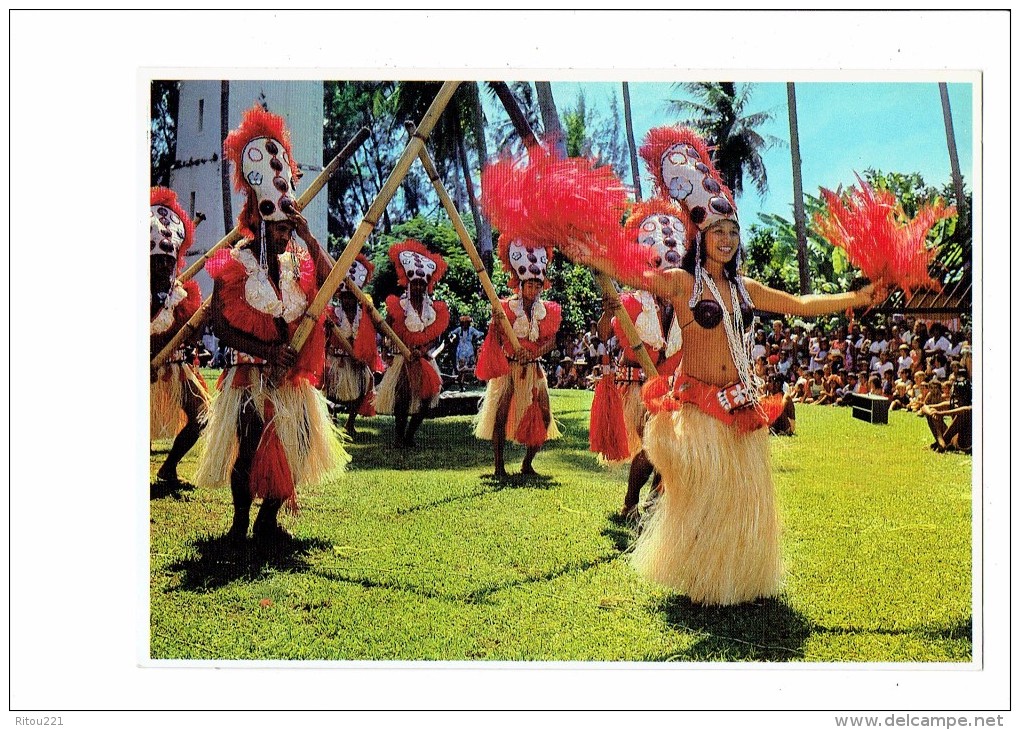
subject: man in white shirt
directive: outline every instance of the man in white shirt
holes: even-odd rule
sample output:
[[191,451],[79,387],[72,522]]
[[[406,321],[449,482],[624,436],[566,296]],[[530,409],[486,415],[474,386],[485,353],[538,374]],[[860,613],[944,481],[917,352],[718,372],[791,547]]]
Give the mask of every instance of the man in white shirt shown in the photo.
[[904,369],[912,370],[914,362],[909,353],[909,347],[905,344],[901,344],[899,347],[899,356],[896,363],[896,368],[897,372]]
[[943,326],[935,323],[932,327],[932,336],[924,345],[924,350],[929,353],[933,353],[937,350],[947,354],[952,348],[952,344],[945,334],[945,330]]

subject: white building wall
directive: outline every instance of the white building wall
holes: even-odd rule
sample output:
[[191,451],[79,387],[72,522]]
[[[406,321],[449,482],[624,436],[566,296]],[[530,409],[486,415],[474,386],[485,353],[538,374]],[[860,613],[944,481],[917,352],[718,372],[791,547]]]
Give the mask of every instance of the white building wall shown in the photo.
[[[207,217],[196,229],[196,239],[188,257],[188,266],[218,241],[234,226],[245,196],[233,190],[232,170],[228,170],[231,204],[229,226],[224,218],[221,170],[223,134],[221,122],[221,81],[191,80],[181,81],[177,125],[177,161],[180,166],[171,173],[171,185],[185,209],[192,215],[201,212]],[[256,103],[265,104],[271,112],[283,116],[290,131],[293,153],[304,175],[296,190],[299,196],[321,170],[323,163],[323,83],[319,81],[229,81],[228,86],[228,132],[239,125],[244,111]],[[325,187],[303,212],[309,223],[311,231],[324,247],[327,242],[327,207]],[[212,293],[211,279],[203,271],[195,277],[205,297]]]

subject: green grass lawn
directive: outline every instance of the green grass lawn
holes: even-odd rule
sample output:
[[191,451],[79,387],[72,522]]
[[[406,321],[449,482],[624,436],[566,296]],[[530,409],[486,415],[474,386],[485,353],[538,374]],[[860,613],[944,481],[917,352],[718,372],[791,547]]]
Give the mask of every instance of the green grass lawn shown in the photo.
[[[729,608],[702,608],[642,581],[627,566],[625,551],[634,536],[609,518],[622,504],[627,470],[599,467],[587,449],[588,391],[553,391],[553,409],[566,435],[546,447],[535,460],[542,479],[493,481],[490,444],[470,437],[470,417],[453,417],[425,422],[416,452],[394,453],[388,447],[392,418],[362,419],[350,471],[339,481],[300,492],[301,513],[285,522],[297,540],[284,555],[229,550],[222,539],[232,517],[229,490],[185,489],[151,498],[151,657],[159,659],[346,660],[962,662],[972,660],[971,549],[971,456],[930,452],[927,424],[915,415],[892,412],[888,426],[874,426],[852,419],[847,409],[807,406],[798,408],[798,436],[772,439],[774,472],[781,503],[786,580],[780,598]],[[195,451],[181,464],[181,478],[191,479],[198,459]],[[158,444],[150,459],[152,475],[165,457],[166,444]],[[509,449],[510,470],[518,467],[522,450]]]

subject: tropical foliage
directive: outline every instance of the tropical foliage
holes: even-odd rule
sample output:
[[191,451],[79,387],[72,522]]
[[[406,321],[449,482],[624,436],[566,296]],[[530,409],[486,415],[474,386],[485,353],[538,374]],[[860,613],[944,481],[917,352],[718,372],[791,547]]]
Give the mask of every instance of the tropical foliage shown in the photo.
[[761,126],[772,119],[772,113],[768,111],[752,112],[747,111],[754,84],[737,84],[733,82],[687,82],[675,85],[675,89],[686,91],[691,98],[669,100],[669,105],[681,118],[681,123],[691,127],[705,136],[711,148],[714,162],[727,186],[739,197],[744,189],[745,175],[762,196],[768,191],[767,173],[762,156],[763,152],[775,145],[785,144],[781,139],[759,132]]
[[[797,241],[794,223],[778,214],[759,214],[759,223],[752,224],[745,244],[748,256],[747,273],[752,277],[772,287],[792,292],[798,292]],[[807,220],[807,247],[811,289],[814,293],[831,293],[848,290],[856,276],[841,249],[834,247],[818,233],[811,222],[815,213],[824,210],[824,202],[818,197],[805,194],[805,208]],[[935,224],[929,233],[926,245],[939,249],[932,274],[943,283],[952,283],[969,274],[971,242],[969,233],[962,237],[957,229],[957,216]],[[952,184],[947,184],[941,191],[926,184],[919,174],[888,173],[868,168],[862,176],[873,188],[893,191],[908,217],[913,217],[922,205],[932,203],[938,196],[955,205]]]

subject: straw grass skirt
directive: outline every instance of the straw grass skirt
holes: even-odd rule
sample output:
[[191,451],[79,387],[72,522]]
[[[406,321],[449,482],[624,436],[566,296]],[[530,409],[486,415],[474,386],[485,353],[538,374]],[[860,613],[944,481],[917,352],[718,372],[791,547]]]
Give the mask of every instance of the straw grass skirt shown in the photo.
[[660,413],[650,418],[645,428],[645,450],[662,479],[662,494],[644,524],[630,561],[641,576],[687,596],[696,603],[731,605],[778,594],[782,571],[779,546],[780,529],[769,457],[768,428],[760,428],[744,434],[686,403],[676,411]]
[[[386,371],[379,385],[375,405],[377,413],[387,415],[393,415],[396,401],[396,393],[405,369],[405,358],[398,353],[394,358],[392,364]],[[408,414],[417,414],[421,409],[422,399],[414,394],[421,391],[418,383],[409,383],[411,395]],[[437,365],[432,359],[424,359],[421,367],[432,367],[441,383],[441,374]],[[431,409],[439,404],[439,392],[427,402]],[[414,369],[408,369],[409,374]]]
[[210,402],[210,396],[201,375],[193,365],[187,363],[176,362],[165,364],[158,369],[155,381],[150,384],[150,440],[173,439],[185,426],[187,418],[184,408],[186,398],[199,400],[206,409]]
[[641,383],[631,382],[620,390],[623,406],[624,421],[626,429],[630,459],[632,459],[644,448],[643,439],[648,413],[641,396]]
[[506,438],[513,440],[526,409],[536,399],[545,412],[549,413],[549,423],[546,433],[546,441],[558,438],[562,435],[551,413],[546,375],[544,369],[535,362],[523,366],[512,361],[510,374],[489,380],[476,417],[474,435],[479,439],[492,440],[499,403],[509,394],[511,401],[506,427]]
[[351,460],[343,445],[343,437],[330,418],[324,394],[304,380],[288,382],[276,387],[269,385],[262,368],[239,366],[227,370],[220,385],[220,391],[209,413],[207,426],[201,440],[202,448],[195,483],[203,487],[229,486],[231,471],[238,455],[238,421],[242,408],[251,401],[265,423],[266,403],[271,403],[274,415],[272,422],[283,446],[294,484],[298,486],[317,484],[339,475]]
[[338,403],[357,401],[374,389],[374,378],[370,368],[354,358],[343,356],[327,355],[324,377],[324,390],[328,398]]

